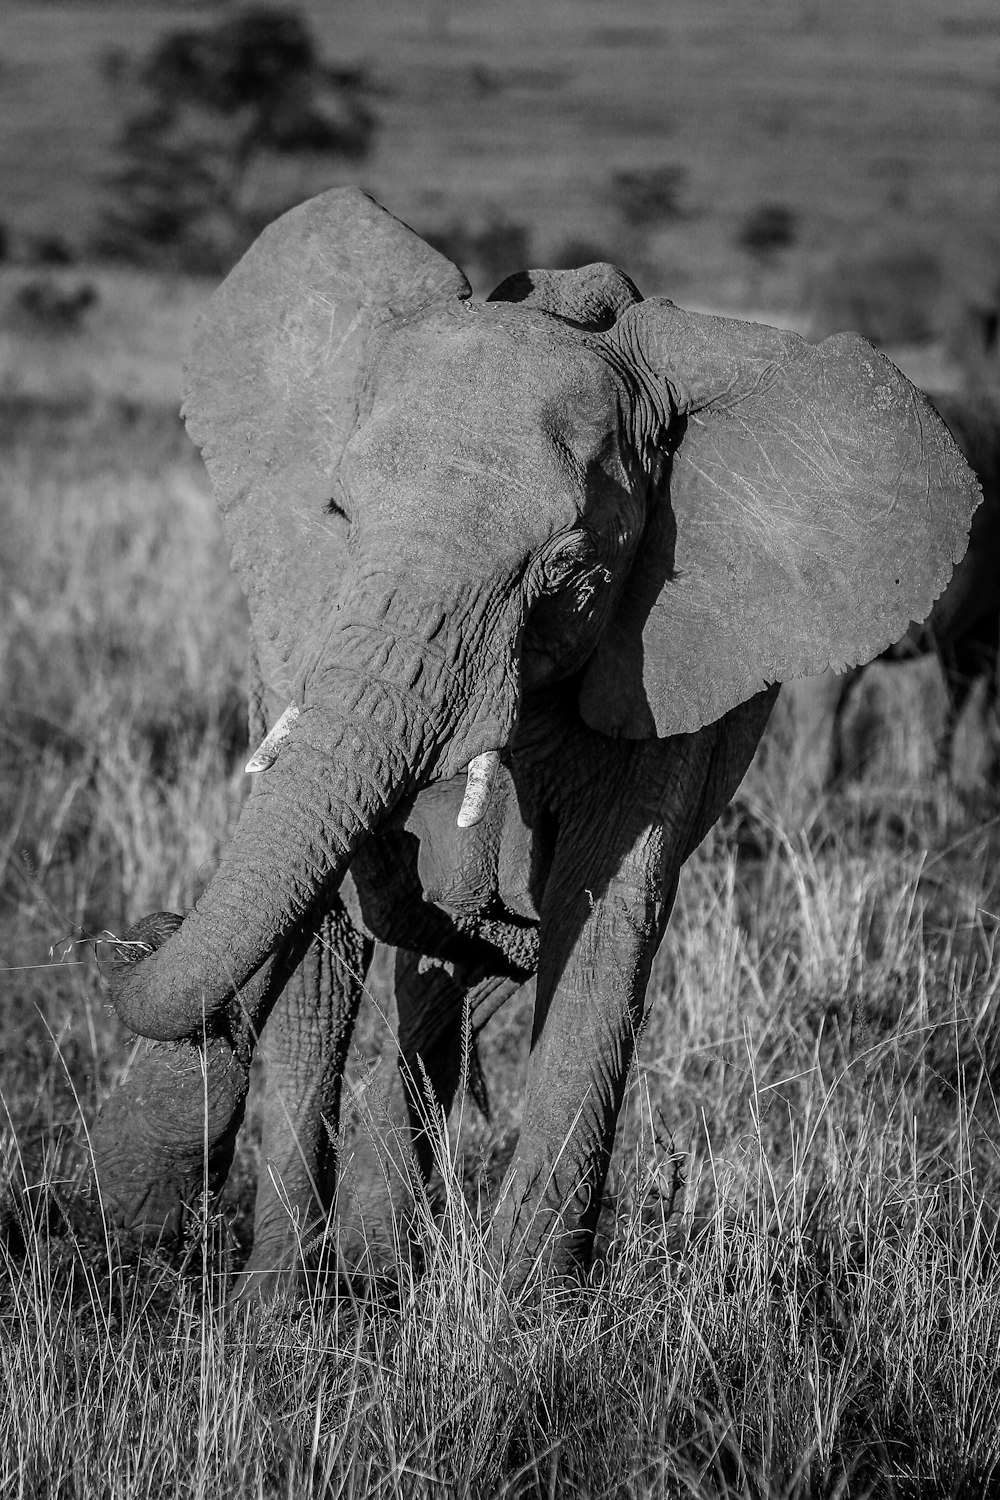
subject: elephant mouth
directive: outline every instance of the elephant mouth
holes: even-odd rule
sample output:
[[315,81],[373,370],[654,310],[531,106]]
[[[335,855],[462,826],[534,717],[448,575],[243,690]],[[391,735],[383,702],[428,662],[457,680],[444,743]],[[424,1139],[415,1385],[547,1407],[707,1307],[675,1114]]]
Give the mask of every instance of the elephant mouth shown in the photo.
[[523,812],[510,763],[491,755],[489,797],[474,821],[462,820],[461,812],[470,799],[470,791],[480,791],[471,775],[464,789],[461,777],[424,790],[412,802],[397,825],[416,839],[416,869],[423,898],[457,919],[485,918],[533,923],[538,921],[538,904],[532,889],[533,832]]

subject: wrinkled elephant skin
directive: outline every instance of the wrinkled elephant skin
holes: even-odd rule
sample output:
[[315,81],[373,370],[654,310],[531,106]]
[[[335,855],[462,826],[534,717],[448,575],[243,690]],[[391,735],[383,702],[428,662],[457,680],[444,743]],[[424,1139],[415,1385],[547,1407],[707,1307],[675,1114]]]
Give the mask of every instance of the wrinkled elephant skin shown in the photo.
[[[128,1025],[157,1042],[98,1121],[94,1156],[112,1216],[170,1230],[204,1183],[195,1146],[205,1141],[212,1189],[225,1168],[252,1051],[260,1039],[269,1066],[254,1249],[239,1290],[247,1296],[287,1284],[335,1199],[342,1246],[374,1245],[430,1161],[430,1136],[407,1079],[424,1078],[445,1110],[461,1075],[464,1008],[476,1026],[531,973],[537,981],[523,1124],[491,1228],[492,1253],[515,1283],[537,1260],[563,1270],[586,1263],[654,954],[665,931],[682,864],[734,795],[783,679],[869,660],[930,609],[964,551],[978,489],[942,422],[897,370],[861,339],[846,334],[813,348],[787,332],[684,312],[665,299],[645,300],[613,266],[519,273],[478,304],[459,270],[363,194],[347,188],[302,204],[267,229],[215,295],[196,338],[184,411],[203,452],[251,614],[255,672],[250,715],[256,740],[295,704],[210,885],[179,928],[113,977],[112,1000]],[[389,1131],[380,1163],[335,1161],[342,1072],[374,934],[395,945],[400,1070],[388,1091]],[[164,1046],[181,1050],[203,1069],[210,1112],[163,1089]]]

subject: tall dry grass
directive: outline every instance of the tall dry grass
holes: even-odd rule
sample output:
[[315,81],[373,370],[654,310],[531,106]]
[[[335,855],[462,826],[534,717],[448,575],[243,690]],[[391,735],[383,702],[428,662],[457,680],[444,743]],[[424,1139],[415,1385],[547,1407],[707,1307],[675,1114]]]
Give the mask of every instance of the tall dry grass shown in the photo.
[[[102,407],[53,409],[12,402],[0,414],[2,525],[0,529],[0,679],[4,686],[0,738],[0,1035],[18,1117],[35,1118],[40,1107],[65,1127],[75,1111],[62,1066],[53,1063],[42,1022],[62,1041],[68,1074],[91,1110],[118,1038],[103,1011],[100,975],[85,937],[120,927],[150,905],[191,904],[239,810],[240,782],[232,777],[234,750],[243,737],[243,604],[225,561],[216,518],[202,476],[175,417],[117,403]],[[41,1078],[50,1079],[52,1092],[33,1099]]]
[[242,611],[202,479],[173,419],[118,406],[85,410],[7,409],[3,424],[0,648],[3,675],[0,1074],[0,1493],[5,1496],[664,1495],[990,1495],[1000,1487],[1000,1274],[996,1251],[998,1014],[996,804],[987,790],[961,798],[940,781],[864,782],[824,804],[793,786],[778,743],[755,768],[736,806],[689,864],[653,987],[656,993],[625,1110],[593,1275],[584,1286],[539,1285],[512,1302],[486,1268],[478,1204],[494,1195],[517,1117],[525,1006],[498,1017],[484,1050],[496,1110],[487,1124],[466,1104],[442,1138],[435,1184],[419,1215],[420,1273],[402,1256],[394,1284],[358,1290],[329,1277],[300,1302],[242,1320],[226,1311],[226,1278],[245,1251],[246,1187],[256,1167],[254,1140],[243,1144],[224,1208],[207,1210],[180,1255],[143,1254],[112,1236],[87,1194],[87,1129],[128,1055],[128,1042],[104,1007],[97,936],[149,908],[189,904],[210,872],[240,803]]

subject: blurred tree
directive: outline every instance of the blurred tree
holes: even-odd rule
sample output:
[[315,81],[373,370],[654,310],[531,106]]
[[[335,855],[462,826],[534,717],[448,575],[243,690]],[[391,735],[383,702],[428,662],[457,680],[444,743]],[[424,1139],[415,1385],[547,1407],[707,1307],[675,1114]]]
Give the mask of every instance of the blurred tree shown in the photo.
[[739,244],[756,259],[763,264],[770,263],[779,252],[789,248],[794,244],[797,231],[796,217],[791,209],[781,204],[761,204],[750,212],[743,223],[738,238]]
[[304,19],[288,9],[258,7],[237,12],[213,26],[170,34],[157,43],[139,66],[133,80],[141,99],[126,115],[117,143],[122,163],[108,180],[114,197],[104,211],[99,244],[103,251],[143,261],[170,261],[187,269],[213,271],[227,268],[266,223],[288,205],[291,195],[274,191],[281,174],[264,170],[275,158],[322,154],[358,161],[367,153],[376,124],[367,99],[371,91],[362,70],[331,67],[322,60]]
[[919,227],[908,221],[893,224],[882,221],[840,248],[817,272],[809,292],[813,335],[820,338],[845,328],[855,330],[878,345],[927,342],[940,335],[946,315],[945,306],[947,280],[940,245],[922,239]]
[[79,332],[89,311],[97,305],[100,297],[96,286],[87,280],[70,284],[49,274],[34,276],[19,287],[14,302],[17,311],[35,332],[66,334]]
[[421,228],[421,234],[434,247],[462,268],[474,285],[487,291],[509,274],[529,266],[531,262],[530,235],[528,228],[522,223],[510,220],[502,210],[488,204],[478,215],[466,213],[462,220],[454,220],[449,224]]
[[615,172],[611,181],[612,192],[622,216],[629,225],[635,228],[646,228],[682,217],[684,213],[682,200],[688,177],[687,169],[679,164],[667,163],[656,166]]
[[41,266],[66,266],[72,264],[76,257],[73,245],[60,233],[53,232],[33,235],[28,238],[22,258],[29,263]]
[[753,268],[749,278],[746,295],[754,302],[762,296],[765,272],[775,266],[780,255],[795,243],[799,231],[795,213],[788,206],[778,203],[763,203],[751,210],[743,220],[735,241],[748,254]]

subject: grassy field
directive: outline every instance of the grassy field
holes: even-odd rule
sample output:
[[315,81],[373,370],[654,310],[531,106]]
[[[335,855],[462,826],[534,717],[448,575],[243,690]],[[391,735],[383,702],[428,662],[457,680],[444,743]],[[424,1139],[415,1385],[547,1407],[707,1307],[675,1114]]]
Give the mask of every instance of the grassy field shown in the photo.
[[[990,1495],[1000,1481],[1000,1267],[996,1247],[1000,1130],[995,1085],[1000,1065],[998,803],[987,789],[959,794],[925,773],[916,678],[902,763],[890,746],[865,781],[821,806],[791,784],[780,734],[773,737],[731,813],[690,863],[653,986],[656,997],[631,1089],[592,1282],[511,1305],[481,1270],[477,1200],[495,1188],[516,1131],[526,1035],[526,1002],[495,1020],[484,1049],[495,1115],[453,1125],[423,1229],[425,1275],[400,1267],[399,1287],[358,1302],[346,1290],[268,1314],[250,1330],[226,1321],[225,1280],[244,1252],[256,1143],[244,1141],[226,1198],[178,1257],[140,1255],[108,1234],[88,1192],[87,1128],[129,1057],[129,1043],[103,1001],[101,937],[149,909],[189,905],[210,875],[242,799],[243,612],[201,472],[171,412],[114,402],[61,407],[11,399],[2,406],[0,668],[6,688],[0,743],[0,986],[0,1493],[13,1496],[308,1495]],[[372,1018],[360,1030],[357,1067],[371,1055]]]
[[[1000,172],[996,119],[1000,24],[992,0],[713,0],[711,7],[694,0],[508,0],[315,1],[301,5],[329,57],[369,69],[381,126],[373,153],[361,167],[315,160],[284,185],[294,196],[355,178],[420,231],[520,229],[533,264],[559,264],[582,246],[629,267],[646,290],[725,307],[767,306],[809,311],[823,295],[832,265],[876,255],[909,262],[922,249],[941,275],[920,291],[936,303],[995,280]],[[8,0],[0,46],[0,213],[14,240],[53,232],[84,249],[92,236],[121,108],[128,101],[108,79],[108,54],[140,55],[158,35],[225,12],[225,6],[85,0]],[[795,243],[784,253],[756,259],[739,242],[748,214],[766,204],[785,205],[795,217]],[[468,266],[480,290],[515,268],[487,248]],[[674,173],[673,207],[651,206],[641,184],[664,170]]]
[[[143,1254],[111,1235],[89,1193],[88,1130],[134,1046],[104,1002],[105,938],[148,910],[190,906],[212,874],[245,794],[245,616],[201,468],[176,418],[181,362],[206,286],[82,264],[57,273],[16,264],[0,280],[0,1497],[42,1497],[625,1496],[990,1496],[1000,1492],[1000,953],[1000,798],[988,784],[950,785],[931,770],[941,688],[930,665],[880,670],[884,745],[864,776],[823,801],[798,782],[780,720],[728,815],[689,863],[651,989],[655,998],[629,1091],[593,1276],[583,1288],[546,1286],[513,1305],[483,1271],[478,1206],[497,1187],[517,1133],[530,995],[497,1016],[484,1040],[492,1119],[466,1107],[451,1121],[421,1228],[424,1271],[364,1295],[343,1285],[243,1324],[226,1313],[226,1281],[245,1255],[258,1144],[248,1129],[225,1195],[177,1255]],[[765,0],[764,4],[583,0],[427,0],[305,5],[332,58],[368,63],[380,90],[378,146],[360,174],[313,162],[301,191],[356,177],[418,228],[474,237],[471,271],[479,291],[522,259],[554,263],[582,245],[621,261],[646,289],[726,310],[761,309],[802,328],[877,267],[883,296],[909,289],[906,253],[925,249],[938,274],[920,282],[933,333],[946,332],[947,308],[995,275],[1000,158],[995,149],[1000,26],[991,0]],[[217,10],[211,6],[8,0],[0,42],[0,213],[16,251],[54,233],[86,252],[118,117],[100,61]],[[791,208],[797,233],[788,251],[757,259],[738,243],[747,215],[764,203]],[[373,1059],[387,987],[379,965],[351,1066],[361,1078]],[[900,351],[907,372],[931,388],[961,378],[937,346]],[[640,190],[668,170],[676,208],[645,216]],[[95,297],[79,314],[59,310],[83,286]]]

